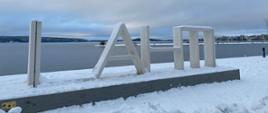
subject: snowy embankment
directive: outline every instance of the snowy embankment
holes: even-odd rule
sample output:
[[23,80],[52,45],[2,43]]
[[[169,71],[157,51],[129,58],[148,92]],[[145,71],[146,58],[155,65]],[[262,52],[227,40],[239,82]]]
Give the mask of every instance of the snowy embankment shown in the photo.
[[32,96],[45,95],[50,94],[61,93],[70,91],[83,90],[87,89],[105,87],[109,86],[141,82],[148,81],[163,79],[178,77],[195,75],[207,73],[211,73],[219,71],[226,71],[234,68],[219,66],[215,68],[207,67],[202,67],[198,69],[191,69],[188,62],[187,62],[184,70],[174,70],[174,64],[172,63],[152,64],[152,71],[141,76],[137,76],[134,66],[128,66],[105,68],[105,69],[100,79],[95,79],[94,74],[91,69],[79,70],[63,71],[55,72],[41,73],[41,84],[36,87],[38,88],[33,88],[27,84],[27,75],[25,74],[20,75],[0,76],[0,86],[5,86],[5,88],[0,88],[0,93],[10,92],[8,95],[0,95],[0,100],[5,100],[10,99],[27,97]]
[[140,95],[136,97],[131,97],[125,100],[121,99],[99,102],[93,106],[91,103],[80,106],[73,106],[64,108],[60,108],[55,110],[44,112],[42,113],[267,113],[268,111],[268,59],[259,57],[246,57],[242,58],[218,59],[217,62],[219,66],[239,68],[241,73],[241,81],[232,81],[221,83],[205,84],[189,87],[184,87],[176,88],[163,92],[157,92],[145,94]]

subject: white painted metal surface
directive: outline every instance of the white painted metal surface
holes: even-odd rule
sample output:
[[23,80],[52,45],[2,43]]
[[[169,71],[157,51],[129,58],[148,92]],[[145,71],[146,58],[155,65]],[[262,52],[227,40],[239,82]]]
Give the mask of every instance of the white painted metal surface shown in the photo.
[[204,32],[204,37],[205,35],[204,42],[204,48],[205,62],[205,66],[210,67],[216,67],[216,58],[215,45],[214,30],[211,30],[207,32]]
[[[125,24],[121,23],[114,29],[110,38],[107,43],[107,44],[100,57],[100,58],[94,68],[93,71],[95,73],[95,77],[98,78],[100,78],[102,72],[106,64],[107,64],[108,58],[112,57],[111,54],[112,50],[115,46],[115,44],[118,38],[121,37],[123,39],[128,51],[128,55],[132,56],[130,58],[132,61],[137,71],[137,75],[145,73],[145,71],[140,59],[139,55],[132,41],[129,33]],[[117,61],[118,60],[118,56],[116,56]],[[114,56],[113,58],[115,58]]]
[[182,29],[179,27],[174,27],[173,30],[173,47],[176,48],[178,48],[174,51],[173,55],[174,53],[174,61],[175,69],[179,70],[183,70],[184,68],[184,57],[183,44],[182,35],[183,37]]
[[200,62],[199,47],[198,39],[197,35],[198,37],[198,33],[197,31],[193,31],[191,32],[190,33],[190,42],[189,46],[190,52],[190,64],[192,68],[200,68]]
[[150,72],[151,69],[150,68],[151,59],[150,44],[150,27],[148,26],[144,26],[146,27],[142,27],[141,34],[140,33],[141,37],[141,60],[146,71],[149,72]]
[[[149,26],[146,26],[142,28],[141,35],[141,57],[142,62],[145,67],[146,70],[150,70],[150,55],[151,51],[154,52],[161,52],[172,51],[174,54],[174,60],[175,68],[179,70],[183,70],[184,68],[183,48],[182,43],[181,35],[178,34],[180,34],[179,30],[178,32],[174,32],[174,40],[176,40],[173,47],[151,47],[150,44],[150,38],[149,33],[150,29]],[[175,28],[174,31],[176,31]]]
[[[95,77],[99,78],[108,61],[132,60],[138,74],[142,74],[146,72],[146,71],[150,72],[150,55],[151,51],[159,52],[166,51],[173,51],[174,55],[174,61],[175,69],[180,70],[184,70],[183,39],[183,31],[188,31],[190,34],[190,60],[192,68],[200,68],[200,60],[198,38],[198,32],[204,32],[204,40],[205,66],[212,67],[216,67],[215,48],[214,41],[215,43],[214,35],[214,31],[211,27],[197,26],[178,26],[173,28],[173,48],[168,47],[154,48],[150,47],[150,27],[148,26],[143,27],[141,31],[141,58],[139,55],[133,43],[130,35],[125,24],[121,23],[113,30],[110,38],[107,43],[103,52],[93,70],[95,73]],[[28,75],[29,85],[32,85],[34,87],[40,83],[39,79],[40,77],[40,73],[41,39],[41,22],[37,21],[32,21],[30,28],[29,46],[28,67]],[[111,53],[119,37],[123,37],[122,38],[127,49],[128,53],[127,55],[120,55],[112,56]]]
[[41,82],[39,81],[40,75],[40,66],[41,48],[41,28],[42,30],[41,24],[43,24],[39,21],[32,21],[32,22],[30,26],[29,43],[29,47],[28,64],[28,83],[34,87],[35,87]]
[[[206,26],[178,26],[174,28],[174,46],[181,44],[183,31],[188,31],[190,34],[190,59],[191,67],[194,68],[199,68],[200,66],[200,59],[198,41],[198,36],[197,38],[198,32],[204,32],[204,48],[205,62],[205,66],[212,67],[216,67],[216,63],[215,46],[215,41],[214,32],[213,28]],[[180,66],[182,66],[179,61],[181,60],[183,56],[179,56],[182,55],[178,53],[174,53],[174,55],[175,65]],[[181,59],[177,61],[176,60],[176,59]]]
[[176,28],[179,28],[183,31],[196,31],[205,32],[213,30],[213,28],[209,26],[197,26],[187,25],[184,25],[180,26],[176,26]]

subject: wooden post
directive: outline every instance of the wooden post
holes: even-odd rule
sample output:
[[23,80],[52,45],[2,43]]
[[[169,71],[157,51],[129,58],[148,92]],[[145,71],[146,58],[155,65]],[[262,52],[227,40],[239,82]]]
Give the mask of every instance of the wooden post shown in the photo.
[[264,47],[262,48],[263,56],[262,54],[263,58],[266,58],[266,52]]
[[29,43],[28,60],[28,83],[34,87],[35,87],[40,83],[39,79],[40,75],[40,66],[41,48],[41,29],[42,23],[39,21],[32,21],[31,25],[30,26]]
[[184,68],[184,60],[183,45],[182,38],[183,32],[182,34],[182,29],[178,27],[174,27],[173,30],[173,38],[174,54],[173,52],[174,56],[174,59],[175,69],[179,70],[183,70]]
[[146,27],[142,27],[141,34],[140,33],[141,43],[141,60],[144,67],[147,72],[150,72],[150,65],[151,61],[150,58],[151,60],[150,53],[150,27],[148,26],[144,26]]

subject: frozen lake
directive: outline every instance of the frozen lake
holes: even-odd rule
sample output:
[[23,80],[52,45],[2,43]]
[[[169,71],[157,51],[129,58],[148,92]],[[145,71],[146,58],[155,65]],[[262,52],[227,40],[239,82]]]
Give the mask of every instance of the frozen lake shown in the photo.
[[[95,43],[87,42],[85,43],[42,43],[42,53],[41,64],[42,72],[58,71],[65,70],[71,70],[92,68],[96,63],[104,47],[95,46]],[[0,43],[0,75],[21,74],[26,73],[27,67],[28,43]],[[217,58],[237,57],[246,56],[262,56],[262,48],[264,47],[268,50],[268,44],[264,43],[259,43],[257,44],[217,44],[216,46]],[[169,62],[173,61],[173,56],[172,52],[164,52],[158,53],[152,52],[152,62],[155,63],[165,62]],[[131,62],[127,61],[108,62],[110,66],[126,65],[131,64]],[[122,47],[117,47],[113,53],[118,54],[122,54],[127,51]],[[185,45],[185,59],[188,60],[189,58],[189,49],[187,45]],[[204,46],[200,45],[200,51],[201,59],[203,59],[203,47]]]

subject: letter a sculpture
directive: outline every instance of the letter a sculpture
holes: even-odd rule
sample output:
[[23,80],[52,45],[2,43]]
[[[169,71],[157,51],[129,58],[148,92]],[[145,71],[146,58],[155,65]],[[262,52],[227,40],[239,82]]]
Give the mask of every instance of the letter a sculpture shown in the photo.
[[[107,44],[100,57],[100,58],[95,66],[93,70],[94,73],[96,78],[100,78],[100,76],[104,68],[108,61],[109,60],[120,60],[128,58],[131,59],[136,69],[138,75],[139,74],[143,74],[145,73],[145,69],[144,69],[142,64],[138,53],[132,41],[129,33],[125,24],[121,23],[113,30],[113,31],[110,38],[107,43]],[[114,47],[116,42],[119,37],[120,37],[124,40],[125,46],[126,46],[128,51],[128,55],[115,56],[111,56],[111,53]]]

